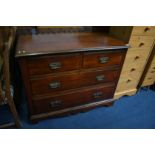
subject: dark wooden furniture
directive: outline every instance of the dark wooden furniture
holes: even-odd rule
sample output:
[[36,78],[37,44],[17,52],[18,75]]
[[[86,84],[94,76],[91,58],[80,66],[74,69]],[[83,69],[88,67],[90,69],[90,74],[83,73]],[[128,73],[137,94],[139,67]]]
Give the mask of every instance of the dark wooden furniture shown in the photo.
[[35,121],[52,116],[58,116],[90,109],[97,106],[113,104],[113,97],[124,60],[128,46],[123,42],[110,37],[102,33],[61,33],[59,34],[48,34],[32,35],[20,36],[17,42],[16,55],[18,59],[28,100],[30,119],[31,121]]
[[[0,106],[3,106],[2,103],[4,103],[8,104],[9,107],[11,112],[14,119],[14,122],[7,123],[3,124],[0,124],[0,128],[21,128],[21,123],[19,119],[18,115],[14,102],[13,97],[11,93],[10,86],[11,84],[10,79],[10,63],[9,58],[10,54],[10,50],[13,45],[14,42],[16,29],[12,28],[10,31],[9,35],[8,40],[3,40],[3,48],[1,48],[0,53],[1,55],[2,53],[2,59],[3,61],[2,66],[0,70],[0,102]],[[2,35],[3,39],[7,36]],[[5,90],[3,90],[3,86],[5,86]],[[1,31],[3,31],[2,28]],[[4,33],[5,35],[7,34],[5,33]],[[2,92],[5,91],[5,93]]]

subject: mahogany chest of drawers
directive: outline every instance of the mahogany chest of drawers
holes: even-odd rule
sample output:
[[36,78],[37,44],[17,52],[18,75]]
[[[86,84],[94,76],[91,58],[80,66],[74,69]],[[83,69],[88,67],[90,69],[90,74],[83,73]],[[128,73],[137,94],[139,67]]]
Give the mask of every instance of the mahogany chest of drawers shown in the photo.
[[118,40],[99,33],[71,33],[69,34],[53,34],[31,35],[20,36],[17,41],[16,56],[18,59],[25,88],[25,90],[28,100],[29,113],[31,121],[36,121],[53,116],[59,116],[70,113],[78,112],[84,110],[90,109],[97,106],[112,104],[114,94],[128,47],[124,42]]

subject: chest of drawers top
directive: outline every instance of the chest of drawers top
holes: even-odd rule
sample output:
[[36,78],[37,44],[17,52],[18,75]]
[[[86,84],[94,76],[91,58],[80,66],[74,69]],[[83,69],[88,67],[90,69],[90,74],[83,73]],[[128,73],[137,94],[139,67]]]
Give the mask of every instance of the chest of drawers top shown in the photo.
[[16,57],[30,56],[35,55],[43,55],[61,53],[77,52],[84,51],[82,52],[89,51],[97,51],[106,50],[123,49],[128,48],[128,45],[122,41],[113,38],[102,33],[72,33],[64,34],[66,33],[60,34],[45,34],[33,35],[29,35],[19,36],[16,51]]

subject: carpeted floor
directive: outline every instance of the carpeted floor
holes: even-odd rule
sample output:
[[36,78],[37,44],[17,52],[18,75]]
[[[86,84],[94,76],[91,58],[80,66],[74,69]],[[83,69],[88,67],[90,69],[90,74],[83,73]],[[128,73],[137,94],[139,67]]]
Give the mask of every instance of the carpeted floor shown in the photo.
[[[60,129],[148,129],[146,128],[154,129],[155,127],[155,91],[143,89],[141,89],[136,95],[129,97],[124,97],[120,99],[115,102],[114,106],[110,107],[103,107],[97,108],[88,112],[78,114],[65,117],[45,120],[40,122],[36,124],[32,124],[28,123],[27,117],[27,113],[24,103],[20,110],[20,116],[23,124],[23,128],[33,128]],[[6,116],[7,111],[6,108],[1,108],[0,111],[0,116],[4,116],[0,118],[1,122],[5,120],[6,121],[11,116],[7,115]]]

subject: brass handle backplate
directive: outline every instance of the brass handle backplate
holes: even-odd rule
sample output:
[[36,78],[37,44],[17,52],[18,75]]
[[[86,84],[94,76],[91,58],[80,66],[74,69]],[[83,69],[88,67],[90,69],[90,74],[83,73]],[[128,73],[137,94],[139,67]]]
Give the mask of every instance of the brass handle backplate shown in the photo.
[[100,63],[107,63],[109,61],[109,57],[103,57],[99,58]]
[[50,63],[49,66],[51,69],[57,69],[61,68],[61,63],[59,62],[52,62],[54,63]]
[[103,81],[105,77],[104,75],[98,75],[100,76],[96,76],[96,80],[99,81]]
[[60,86],[60,82],[54,82],[49,84],[50,88],[55,89],[55,88],[59,88]]
[[93,95],[95,99],[99,98],[104,94],[101,92],[97,92],[93,94]]
[[62,106],[62,101],[60,100],[54,100],[56,101],[51,101],[50,106],[52,108],[54,108]]

